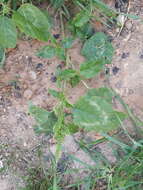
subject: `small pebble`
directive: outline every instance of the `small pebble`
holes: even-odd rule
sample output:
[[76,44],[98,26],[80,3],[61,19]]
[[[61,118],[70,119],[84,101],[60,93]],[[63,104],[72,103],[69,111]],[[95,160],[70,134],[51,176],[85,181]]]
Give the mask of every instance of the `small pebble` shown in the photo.
[[59,39],[60,35],[61,34],[55,34],[53,35],[55,39]]
[[56,76],[52,76],[50,80],[52,81],[50,82],[54,82],[53,83],[57,81],[57,80]]
[[131,21],[127,21],[125,25],[128,30],[131,30],[133,25],[132,25]]
[[42,63],[38,63],[36,66],[36,70],[40,70],[43,66],[43,64]]
[[117,2],[115,4],[115,8],[118,9],[119,9],[121,5]]
[[112,36],[108,36],[109,43],[110,42],[112,42],[114,38]]
[[57,65],[56,69],[57,68],[58,69],[62,69],[62,65],[61,64]]
[[112,68],[112,71],[114,75],[116,75],[120,69],[119,68],[115,66],[115,67]]
[[129,93],[128,91],[129,95],[130,95],[134,94],[134,90],[130,89],[129,88]]
[[143,54],[141,54],[140,57],[140,59],[143,59]]
[[31,90],[27,89],[26,91],[25,89],[23,96],[25,97],[23,98],[30,99],[31,98],[33,94]]
[[124,51],[121,56],[122,59],[125,59],[129,56],[129,52],[125,53]]
[[36,80],[37,76],[35,72],[34,71],[30,71],[29,73],[30,77],[32,80]]
[[14,93],[14,97],[17,98],[21,98],[22,96],[20,92],[16,91]]

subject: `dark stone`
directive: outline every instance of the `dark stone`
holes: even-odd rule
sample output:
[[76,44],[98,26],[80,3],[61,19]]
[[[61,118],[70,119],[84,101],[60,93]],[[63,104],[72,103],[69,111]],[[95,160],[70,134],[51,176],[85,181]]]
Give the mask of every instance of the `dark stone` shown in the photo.
[[111,43],[114,39],[112,36],[108,36],[109,43],[110,41]]
[[112,71],[115,76],[119,71],[121,69],[119,68],[115,66],[115,67],[112,68]]
[[13,86],[15,90],[21,90],[17,83],[17,81],[13,81],[9,84],[12,86]]
[[62,155],[62,156],[58,162],[57,165],[57,171],[61,173],[64,173],[66,170],[68,166],[69,162],[69,157],[67,155],[63,154]]
[[59,39],[60,35],[61,34],[55,34],[53,35],[55,39]]
[[126,59],[129,55],[129,52],[125,53],[126,52],[123,52],[121,57],[122,59]]
[[140,57],[140,59],[143,59],[143,54],[141,54]]
[[42,68],[43,66],[43,64],[42,63],[38,63],[36,66],[36,70],[38,70]]
[[20,92],[19,91],[15,91],[14,93],[14,97],[17,98],[21,98],[22,96]]
[[56,76],[52,76],[50,80],[52,81],[50,82],[54,82],[53,83],[57,81],[57,80]]
[[58,66],[57,64],[57,69],[62,69],[62,65],[60,63]]

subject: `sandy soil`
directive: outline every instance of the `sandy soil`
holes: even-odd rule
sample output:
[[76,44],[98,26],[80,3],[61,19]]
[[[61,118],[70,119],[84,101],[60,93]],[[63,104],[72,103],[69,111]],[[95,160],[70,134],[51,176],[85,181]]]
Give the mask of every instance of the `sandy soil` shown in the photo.
[[[49,139],[43,136],[37,137],[33,130],[34,121],[28,113],[28,102],[30,101],[34,104],[49,110],[51,110],[56,103],[56,100],[48,94],[48,88],[52,88],[57,89],[56,85],[55,72],[57,67],[64,66],[62,62],[56,59],[48,60],[40,59],[35,55],[37,50],[45,44],[34,40],[22,40],[18,42],[17,47],[8,53],[4,70],[0,70],[0,166],[2,170],[0,174],[0,190],[18,190],[19,186],[23,186],[23,182],[20,177],[25,173],[27,168],[32,166],[38,162],[37,153],[38,148],[41,147],[45,150],[46,143],[50,143]],[[115,37],[113,41],[116,51],[112,64],[110,67],[110,72],[109,83],[122,97],[125,101],[134,111],[134,112],[142,117],[143,102],[142,98],[143,94],[143,90],[142,86],[143,82],[143,36],[143,24],[138,20],[127,20],[124,28],[119,37]],[[64,151],[73,154],[82,160],[91,163],[90,158],[81,150],[79,148],[75,142],[73,137],[70,136],[65,139],[63,146]],[[72,62],[77,65],[85,59],[80,54],[80,49],[81,45],[77,40],[70,52]],[[81,82],[78,86],[68,92],[69,96],[68,97],[71,102],[75,102],[86,90]],[[130,3],[130,13],[140,15],[142,18],[143,4],[140,0],[136,0]],[[101,86],[107,83],[105,75],[103,73],[92,80],[87,81],[88,85],[93,88]],[[106,151],[108,145],[104,144],[100,147],[105,156],[112,162],[116,161],[111,153],[111,151]],[[90,138],[98,138],[98,135],[94,134],[89,134]],[[55,152],[55,145],[51,144],[51,151]],[[81,167],[76,163],[74,163],[74,167]],[[119,34],[117,30],[115,34]],[[81,136],[77,133],[77,137]]]

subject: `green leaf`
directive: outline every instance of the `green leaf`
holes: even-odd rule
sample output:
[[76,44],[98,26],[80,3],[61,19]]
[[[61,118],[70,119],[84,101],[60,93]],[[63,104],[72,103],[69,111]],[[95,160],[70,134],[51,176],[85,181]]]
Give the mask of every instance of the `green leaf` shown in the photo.
[[59,92],[53,89],[49,89],[48,91],[53,97],[61,99],[61,98],[65,98],[64,94],[61,92]]
[[75,75],[75,76],[71,78],[69,82],[70,82],[71,86],[74,87],[80,82],[81,78],[79,75]]
[[49,35],[48,33],[50,28],[50,24],[46,15],[42,12],[36,7],[34,5],[30,4],[26,3],[28,4],[23,4],[15,13],[14,11],[13,17],[12,17],[14,21],[21,31],[30,36],[33,38],[43,41],[48,41],[49,37]]
[[84,10],[85,11],[82,11],[75,16],[72,22],[72,24],[76,26],[77,27],[81,27],[89,21],[91,17],[89,12],[88,12]]
[[0,46],[3,48],[14,48],[16,46],[17,38],[17,34],[16,27],[13,21],[11,21],[13,20],[4,16],[0,16]]
[[62,60],[65,61],[66,59],[65,52],[64,48],[58,47],[56,47],[56,56]]
[[77,37],[83,40],[84,40],[91,37],[92,36],[94,32],[93,28],[90,23],[87,23],[85,24],[81,27],[80,28],[75,26],[76,25],[71,24],[73,23],[71,22],[70,21],[68,27],[71,32]]
[[37,52],[36,56],[37,55],[38,57],[47,58],[49,59],[55,56],[56,54],[56,49],[53,47],[48,45],[43,47]]
[[0,48],[0,68],[3,68],[5,60],[5,51],[1,46]]
[[83,128],[88,131],[104,132],[108,132],[112,130],[115,130],[120,124],[118,117],[122,120],[127,116],[125,114],[120,112],[114,111],[111,104],[109,103],[104,99],[98,96],[92,96],[90,97],[84,96],[76,103],[74,107],[73,112],[74,123],[80,127]]
[[137,20],[141,19],[141,17],[137,15],[131,14],[126,14],[122,13],[121,15],[127,16],[129,19]]
[[91,78],[95,76],[102,70],[104,66],[102,61],[98,60],[94,61],[88,61],[84,63],[81,64],[80,69],[80,74],[84,77],[88,79],[89,78]]
[[68,80],[76,76],[77,74],[75,70],[71,69],[66,69],[58,73],[58,79],[61,80]]
[[106,100],[107,102],[112,103],[112,99],[114,95],[113,94],[111,90],[111,89],[103,87],[101,88],[95,88],[91,89],[87,92],[86,97],[89,98],[93,96],[98,96]]
[[53,97],[57,98],[62,102],[64,102],[62,103],[66,106],[65,107],[71,108],[72,106],[67,100],[63,92],[59,92],[55,90],[51,89],[48,90],[48,91]]
[[83,56],[85,56],[88,61],[95,61],[99,60],[103,62],[105,64],[110,64],[112,60],[113,53],[113,49],[112,45],[108,40],[107,36],[103,33],[102,32],[98,32],[85,42],[85,43],[83,47],[81,52]]
[[34,105],[30,105],[29,108],[29,112],[35,119],[37,123],[37,125],[35,127],[35,131],[38,133],[45,133],[47,135],[53,133],[53,127],[55,124],[57,120],[57,118],[54,113],[55,112],[48,112],[48,111],[44,109]]
[[68,128],[69,132],[69,134],[73,134],[79,131],[79,127],[73,123],[67,123],[66,126]]
[[71,48],[74,40],[72,37],[69,37],[62,40],[62,47],[66,49]]

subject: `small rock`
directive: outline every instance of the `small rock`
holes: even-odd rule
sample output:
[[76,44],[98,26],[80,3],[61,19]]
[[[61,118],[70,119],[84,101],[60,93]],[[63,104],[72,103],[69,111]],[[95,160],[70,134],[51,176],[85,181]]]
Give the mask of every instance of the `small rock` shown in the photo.
[[124,51],[121,56],[122,59],[124,59],[128,57],[129,56],[129,52],[125,53]]
[[52,83],[56,82],[57,78],[56,76],[52,76],[50,80],[52,81],[50,82],[54,82]]
[[35,72],[34,71],[30,71],[29,73],[30,77],[32,80],[36,80],[37,76]]
[[58,69],[62,69],[62,65],[61,64],[57,65],[56,69],[57,68]]
[[128,30],[131,30],[133,25],[132,26],[132,22],[131,21],[127,21],[125,25]]
[[129,90],[128,94],[130,95],[134,94],[134,90],[130,89]]
[[141,54],[140,57],[140,59],[143,59],[143,54]]
[[120,69],[119,68],[115,66],[115,67],[112,68],[112,71],[114,75],[116,75]]
[[14,97],[17,98],[21,98],[22,96],[20,92],[19,91],[15,91],[14,93]]
[[42,63],[38,63],[36,66],[36,70],[41,70],[43,66],[43,64]]
[[53,35],[55,39],[59,39],[60,35],[61,34],[55,34]]
[[30,89],[26,89],[28,90],[25,90],[24,95],[23,94],[24,98],[29,99],[31,98],[33,94],[31,90]]

